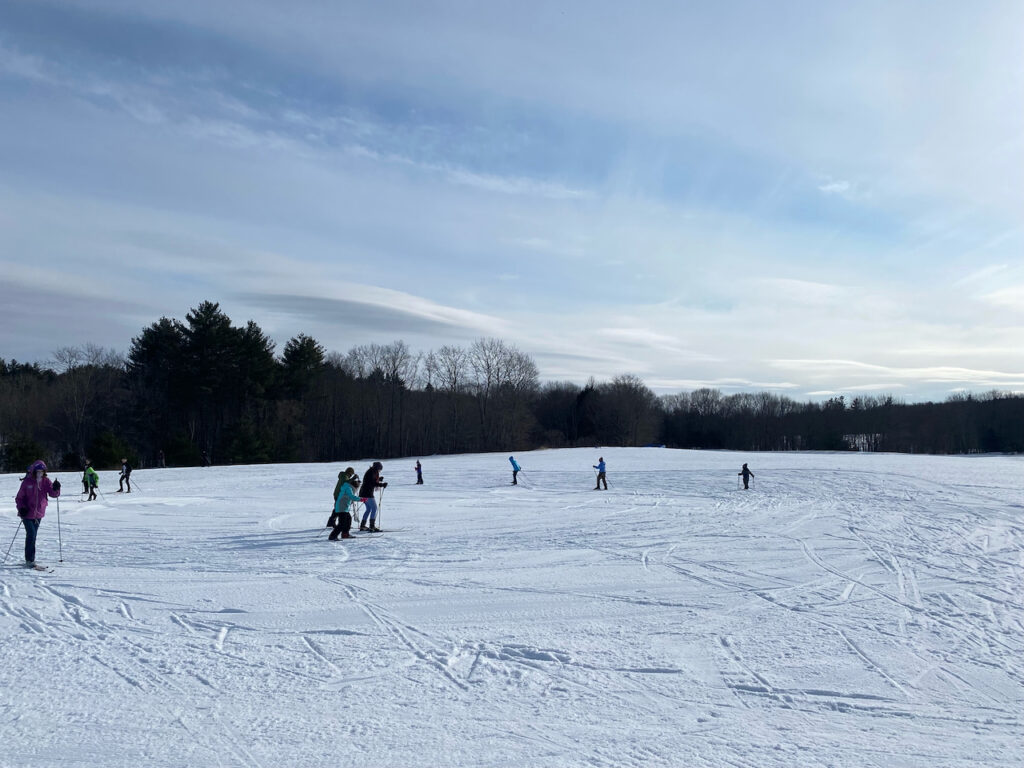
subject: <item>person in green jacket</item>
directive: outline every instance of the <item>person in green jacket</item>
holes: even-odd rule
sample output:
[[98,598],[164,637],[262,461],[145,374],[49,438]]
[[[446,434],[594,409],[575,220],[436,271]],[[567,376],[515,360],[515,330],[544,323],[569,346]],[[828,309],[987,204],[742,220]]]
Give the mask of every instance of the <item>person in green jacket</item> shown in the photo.
[[87,501],[97,499],[96,490],[99,483],[99,477],[97,473],[93,468],[91,462],[87,462],[84,476],[84,480],[89,490],[89,494]]

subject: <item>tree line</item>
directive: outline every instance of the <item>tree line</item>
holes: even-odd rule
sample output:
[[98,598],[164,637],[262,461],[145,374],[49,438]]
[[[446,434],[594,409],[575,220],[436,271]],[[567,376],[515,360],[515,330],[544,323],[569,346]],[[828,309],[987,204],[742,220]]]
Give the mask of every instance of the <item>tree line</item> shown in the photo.
[[861,450],[918,453],[1018,452],[1024,449],[1024,397],[996,392],[956,395],[941,403],[906,404],[891,396],[800,402],[768,392],[727,395],[712,388],[658,397],[638,377],[626,374],[602,383],[540,382],[539,370],[529,355],[502,340],[481,338],[466,346],[447,345],[425,353],[412,351],[404,341],[356,346],[344,353],[329,352],[313,338],[302,333],[287,341],[281,351],[253,320],[237,327],[215,302],[205,302],[189,311],[183,321],[161,318],[134,338],[126,355],[92,345],[58,349],[46,364],[0,360],[0,467],[17,472],[41,456],[56,468],[79,469],[87,457],[98,467],[116,467],[123,456],[138,466],[154,466],[161,453],[168,466],[198,464],[204,451],[215,464],[345,460],[355,457],[388,457],[594,445],[667,445],[672,447],[766,451],[795,450]]

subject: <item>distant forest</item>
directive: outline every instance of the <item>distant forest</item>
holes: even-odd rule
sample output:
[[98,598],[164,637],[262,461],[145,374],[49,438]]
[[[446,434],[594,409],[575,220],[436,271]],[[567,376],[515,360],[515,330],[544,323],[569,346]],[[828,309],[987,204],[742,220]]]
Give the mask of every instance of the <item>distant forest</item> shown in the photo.
[[54,468],[80,469],[88,456],[97,468],[115,468],[123,456],[139,467],[154,466],[161,450],[168,466],[197,465],[205,451],[213,463],[324,461],[489,451],[512,452],[545,447],[666,445],[671,447],[765,451],[794,450],[857,450],[944,454],[1024,451],[1024,397],[1008,394],[956,395],[941,403],[906,404],[891,396],[800,402],[769,392],[726,395],[714,388],[658,397],[635,375],[621,375],[607,382],[540,384],[538,368],[529,355],[498,339],[479,339],[466,347],[448,346],[417,354],[403,342],[356,346],[344,353],[328,352],[314,338],[301,334],[289,340],[280,352],[254,321],[236,327],[216,303],[203,302],[181,321],[164,318],[141,331],[126,356],[91,345],[57,350],[48,364],[0,361],[0,463],[5,471],[19,471],[41,456]]

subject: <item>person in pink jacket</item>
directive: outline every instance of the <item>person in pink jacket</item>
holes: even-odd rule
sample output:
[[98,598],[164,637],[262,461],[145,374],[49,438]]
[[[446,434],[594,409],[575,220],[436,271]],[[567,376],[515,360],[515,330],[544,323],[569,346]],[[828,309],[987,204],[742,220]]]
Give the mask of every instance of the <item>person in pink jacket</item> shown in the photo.
[[41,459],[30,466],[15,498],[17,511],[26,529],[25,554],[26,567],[35,567],[35,549],[36,537],[42,518],[44,517],[49,498],[59,498],[61,486],[59,480],[51,483],[46,473],[46,465]]

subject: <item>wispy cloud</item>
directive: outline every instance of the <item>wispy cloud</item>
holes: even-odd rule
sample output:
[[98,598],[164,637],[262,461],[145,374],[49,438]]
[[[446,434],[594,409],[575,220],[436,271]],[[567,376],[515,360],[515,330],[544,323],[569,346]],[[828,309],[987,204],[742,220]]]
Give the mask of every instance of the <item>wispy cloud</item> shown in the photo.
[[818,186],[819,191],[827,195],[834,195],[845,196],[852,191],[852,184],[847,181],[832,181]]

